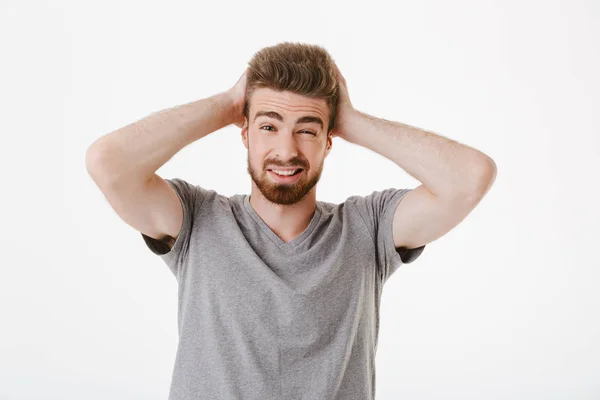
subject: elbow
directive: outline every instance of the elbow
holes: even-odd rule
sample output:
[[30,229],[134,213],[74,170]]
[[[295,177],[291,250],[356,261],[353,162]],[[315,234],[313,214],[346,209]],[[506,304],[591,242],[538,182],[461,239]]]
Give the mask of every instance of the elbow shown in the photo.
[[475,178],[473,178],[473,184],[469,192],[469,196],[473,201],[478,202],[487,194],[496,179],[497,173],[497,167],[495,162],[489,156],[485,155],[482,161],[478,163],[477,167],[472,168],[475,174]]
[[104,150],[97,144],[90,146],[86,152],[85,159],[85,164],[87,172],[94,182],[99,186],[105,186],[110,180],[110,176],[107,165],[109,165],[107,161],[108,156],[105,150]]

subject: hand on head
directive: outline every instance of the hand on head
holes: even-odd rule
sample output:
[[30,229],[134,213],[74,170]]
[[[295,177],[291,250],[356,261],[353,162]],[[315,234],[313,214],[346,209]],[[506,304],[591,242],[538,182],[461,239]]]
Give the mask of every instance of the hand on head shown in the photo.
[[243,111],[245,99],[247,76],[248,69],[246,69],[233,87],[230,88],[227,92],[231,97],[233,101],[233,108],[232,110],[234,122],[233,122],[237,127],[242,128],[245,118],[243,115]]

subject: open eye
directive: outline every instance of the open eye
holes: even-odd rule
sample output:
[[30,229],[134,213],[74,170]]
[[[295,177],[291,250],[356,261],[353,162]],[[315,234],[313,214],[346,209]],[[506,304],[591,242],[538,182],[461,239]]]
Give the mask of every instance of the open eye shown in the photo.
[[304,132],[310,134],[314,136],[316,136],[316,133],[306,130],[303,130],[299,132]]

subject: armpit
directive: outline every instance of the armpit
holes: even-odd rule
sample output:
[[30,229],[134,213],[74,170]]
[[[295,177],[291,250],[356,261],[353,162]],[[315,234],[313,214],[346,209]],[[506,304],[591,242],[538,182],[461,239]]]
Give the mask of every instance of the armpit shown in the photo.
[[164,237],[159,240],[153,238],[146,235],[142,233],[143,238],[147,245],[154,253],[159,255],[163,255],[167,253],[171,250],[175,243],[176,239],[169,235],[165,235]]

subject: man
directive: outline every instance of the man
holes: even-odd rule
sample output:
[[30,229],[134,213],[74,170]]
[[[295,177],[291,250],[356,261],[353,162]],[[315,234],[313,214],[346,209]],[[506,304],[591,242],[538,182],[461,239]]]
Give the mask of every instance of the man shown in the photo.
[[[179,341],[169,399],[373,399],[375,395],[375,357],[379,324],[379,307],[383,284],[400,265],[414,261],[428,243],[450,231],[475,207],[495,180],[495,163],[481,152],[417,128],[372,117],[353,108],[345,80],[326,50],[316,45],[283,43],[263,49],[254,55],[246,71],[231,89],[206,99],[158,112],[105,136],[89,147],[86,160],[88,171],[118,215],[141,233],[148,247],[165,261],[178,281],[179,299],[178,317]],[[186,145],[232,123],[240,127],[243,144],[248,150],[248,171],[252,180],[251,194],[228,197],[178,178],[164,180],[154,172]],[[414,189],[387,189],[364,196],[352,196],[340,205],[316,200],[316,188],[334,136],[371,149],[395,162],[423,184]]]

